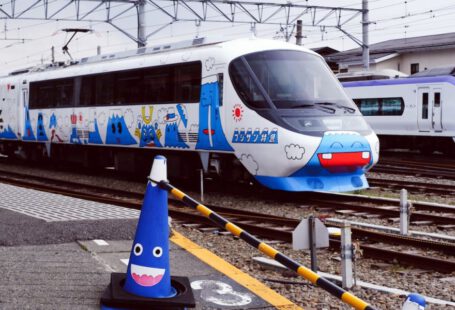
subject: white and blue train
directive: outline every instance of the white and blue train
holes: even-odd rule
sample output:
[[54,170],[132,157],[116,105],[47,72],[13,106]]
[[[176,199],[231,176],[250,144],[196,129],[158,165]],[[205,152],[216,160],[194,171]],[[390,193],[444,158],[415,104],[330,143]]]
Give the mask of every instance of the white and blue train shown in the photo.
[[263,185],[273,189],[292,191],[349,191],[368,187],[364,173],[378,161],[379,140],[320,56],[304,48],[280,42],[260,39],[242,39],[224,42],[209,42],[202,38],[187,42],[144,48],[129,52],[85,58],[75,63],[16,72],[0,79],[0,142],[3,152],[31,157],[46,154],[53,160],[81,161],[88,165],[110,161],[119,169],[138,167],[147,170],[141,163],[159,153],[165,154],[170,160],[170,174],[185,174],[197,169],[218,173],[223,178],[236,180],[245,175],[252,176]]
[[403,78],[348,82],[342,83],[346,91],[354,101],[367,121],[381,140],[381,149],[392,148],[398,148],[417,149],[424,153],[430,153],[437,151],[453,154],[455,150],[455,120],[453,116],[455,112],[452,102],[455,97],[455,77],[451,75],[434,75],[423,72],[417,75]]

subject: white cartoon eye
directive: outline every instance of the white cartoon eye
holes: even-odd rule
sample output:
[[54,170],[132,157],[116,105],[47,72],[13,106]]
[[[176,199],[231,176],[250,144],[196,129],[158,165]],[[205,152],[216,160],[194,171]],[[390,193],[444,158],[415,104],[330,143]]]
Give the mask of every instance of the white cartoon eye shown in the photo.
[[155,247],[153,250],[153,255],[156,257],[161,257],[163,253],[162,248],[160,247]]
[[137,243],[134,247],[134,253],[136,256],[140,256],[142,254],[143,250],[143,246],[139,243]]

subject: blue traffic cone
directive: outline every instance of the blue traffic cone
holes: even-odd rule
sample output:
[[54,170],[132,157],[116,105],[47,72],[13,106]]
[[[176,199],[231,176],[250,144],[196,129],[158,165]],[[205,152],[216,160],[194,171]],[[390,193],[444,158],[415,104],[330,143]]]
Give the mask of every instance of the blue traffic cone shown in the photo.
[[[169,258],[169,244],[168,207],[167,203],[168,195],[167,191],[160,188],[157,183],[149,180],[146,190],[126,274],[122,273],[112,273],[110,284],[104,292],[100,301],[102,310],[119,310],[142,309],[170,309],[174,310],[185,309],[195,306],[195,301],[188,278],[184,277],[171,277]],[[156,155],[150,175],[150,179],[159,182],[167,179],[166,157]]]
[[424,310],[426,305],[426,303],[425,298],[421,295],[416,293],[412,293],[407,296],[407,297],[402,307],[402,310]]
[[[150,181],[147,185],[146,191],[138,224],[127,270],[127,275],[124,290],[132,294],[145,297],[158,298],[168,298],[176,295],[176,290],[171,286],[171,282],[169,260],[169,241],[168,212],[167,203],[168,195],[167,191],[160,189],[156,183]],[[151,173],[150,178],[158,181],[167,180],[166,165],[166,158],[162,156],[157,156],[154,161]]]

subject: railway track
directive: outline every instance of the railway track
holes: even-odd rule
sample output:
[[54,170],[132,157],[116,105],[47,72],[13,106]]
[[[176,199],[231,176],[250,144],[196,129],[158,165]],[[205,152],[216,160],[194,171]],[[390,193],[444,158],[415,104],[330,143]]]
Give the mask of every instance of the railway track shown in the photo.
[[413,181],[392,179],[388,178],[387,179],[381,178],[368,177],[368,181],[370,186],[379,187],[383,189],[388,189],[399,190],[404,188],[413,193],[427,194],[431,193],[432,194],[444,195],[447,196],[455,194],[455,185],[447,184],[438,184],[419,181]]
[[417,157],[403,158],[399,155],[392,156],[388,155],[389,156],[381,156],[379,163],[371,170],[374,172],[378,172],[382,173],[406,175],[418,177],[427,177],[450,180],[455,180],[455,162],[439,156],[433,155],[436,157]]
[[[364,257],[386,260],[393,260],[402,264],[415,266],[419,268],[449,272],[455,271],[455,261],[442,258],[429,257],[386,249],[370,244],[365,244],[365,240],[391,244],[404,245],[441,252],[451,256],[455,255],[455,244],[451,243],[404,236],[352,227],[353,239],[363,241],[361,247]],[[15,173],[0,172],[0,181],[16,185],[65,195],[138,209],[141,207],[143,193],[114,190],[110,188],[94,186],[71,181],[57,180],[46,177],[25,176]],[[260,213],[216,206],[210,206],[210,208],[224,216],[251,233],[267,239],[285,242],[292,242],[292,232],[298,224],[299,220],[267,215]],[[191,210],[182,208],[180,204],[174,201],[169,205],[169,213],[174,219],[183,222],[190,222],[209,226],[213,225],[206,218],[195,213]],[[330,245],[332,249],[339,250],[339,240],[331,238]],[[398,211],[387,209],[382,209],[395,215]],[[345,207],[354,207],[355,204],[345,202]],[[319,201],[323,206],[331,202],[326,200],[325,202]],[[331,207],[336,207],[332,200]],[[438,216],[437,221],[443,221]],[[453,223],[453,218],[449,220]]]

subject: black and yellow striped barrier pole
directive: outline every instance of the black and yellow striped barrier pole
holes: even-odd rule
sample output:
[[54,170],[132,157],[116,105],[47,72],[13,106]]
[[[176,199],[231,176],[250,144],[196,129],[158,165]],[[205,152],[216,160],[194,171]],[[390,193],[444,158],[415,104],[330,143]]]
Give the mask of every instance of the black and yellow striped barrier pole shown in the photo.
[[153,183],[158,183],[161,188],[167,191],[176,198],[188,206],[196,210],[212,221],[220,227],[227,230],[268,256],[279,262],[296,273],[340,299],[344,302],[359,310],[374,310],[374,308],[364,301],[334,284],[311,270],[301,265],[255,237],[211,210],[205,206],[196,201],[165,181],[158,182],[150,179]]

